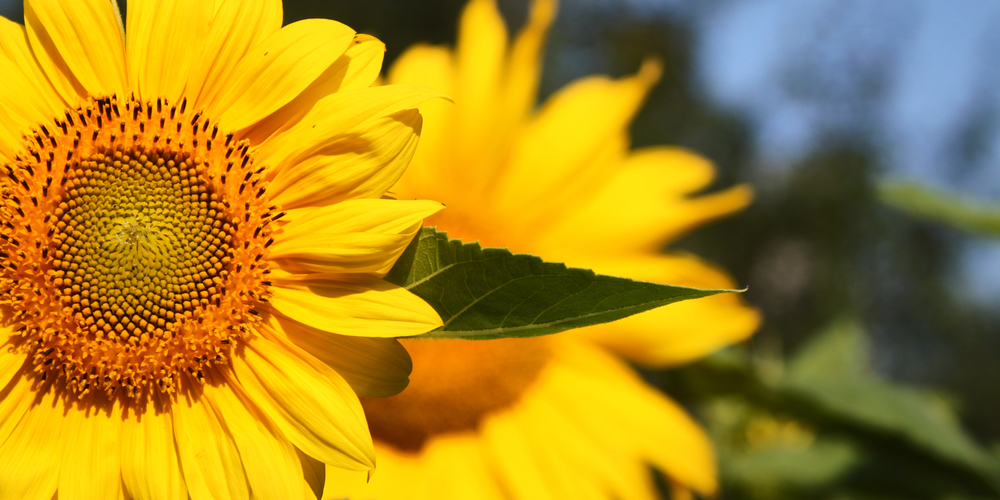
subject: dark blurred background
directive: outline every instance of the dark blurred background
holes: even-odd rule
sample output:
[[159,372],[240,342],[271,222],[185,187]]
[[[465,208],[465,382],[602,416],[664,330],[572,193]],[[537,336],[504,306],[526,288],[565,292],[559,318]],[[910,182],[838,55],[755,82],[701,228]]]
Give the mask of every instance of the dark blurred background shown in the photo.
[[[548,45],[542,89],[543,98],[573,79],[598,72],[618,76],[635,72],[644,56],[657,55],[667,69],[633,126],[634,147],[670,143],[689,147],[712,159],[719,169],[718,188],[747,182],[756,188],[755,204],[740,215],[699,230],[673,245],[718,262],[749,288],[746,299],[763,310],[766,322],[747,348],[750,357],[780,363],[826,325],[846,317],[857,321],[868,335],[873,369],[885,379],[938,391],[978,442],[993,448],[1000,437],[1000,243],[915,220],[880,203],[875,186],[887,178],[906,178],[988,199],[1000,199],[1000,2],[993,0],[685,0],[563,0]],[[309,17],[333,18],[382,39],[388,45],[387,64],[418,40],[451,45],[463,0],[369,0],[364,2],[285,0],[286,22]],[[514,31],[524,22],[528,0],[498,0]],[[20,2],[0,0],[0,14],[20,21]],[[650,374],[650,379],[669,387],[676,382],[672,374]]]

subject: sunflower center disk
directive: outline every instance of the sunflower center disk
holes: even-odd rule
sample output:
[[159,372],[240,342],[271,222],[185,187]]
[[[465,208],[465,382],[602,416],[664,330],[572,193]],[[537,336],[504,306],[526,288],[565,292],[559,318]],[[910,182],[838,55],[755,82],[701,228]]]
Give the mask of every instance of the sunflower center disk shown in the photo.
[[245,143],[233,144],[232,136],[218,138],[218,129],[196,116],[186,118],[184,107],[130,101],[121,106],[113,99],[102,99],[66,114],[66,121],[56,119],[52,133],[44,124],[29,140],[26,157],[5,166],[7,175],[3,183],[5,227],[0,228],[0,248],[11,263],[2,270],[0,300],[14,310],[15,345],[30,352],[40,379],[60,379],[78,395],[99,388],[111,395],[121,388],[128,398],[145,395],[151,387],[170,394],[185,380],[203,380],[205,369],[228,360],[232,347],[248,333],[247,325],[256,321],[255,304],[267,298],[263,253],[271,243],[269,223],[278,215],[265,203],[264,188]]
[[58,245],[52,262],[55,280],[74,313],[82,313],[86,332],[118,345],[134,347],[169,338],[175,322],[218,300],[226,267],[231,260],[232,225],[219,205],[220,197],[199,181],[199,165],[181,155],[167,153],[160,157],[143,155],[135,159],[116,151],[113,157],[97,154],[81,162],[80,168],[69,171],[66,193],[55,211],[57,232],[52,240]]

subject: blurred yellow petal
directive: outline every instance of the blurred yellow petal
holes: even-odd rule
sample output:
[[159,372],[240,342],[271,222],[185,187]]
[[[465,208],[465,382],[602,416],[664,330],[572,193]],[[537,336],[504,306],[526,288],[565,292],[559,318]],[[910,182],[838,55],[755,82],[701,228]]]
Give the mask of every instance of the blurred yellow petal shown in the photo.
[[86,413],[77,408],[68,408],[65,416],[64,439],[65,447],[63,451],[59,477],[59,500],[117,500],[122,493],[120,449],[121,449],[122,417],[120,406],[116,404],[112,407]]
[[711,165],[701,157],[682,150],[660,148],[632,154],[599,190],[574,210],[568,211],[541,236],[537,244],[538,251],[544,255],[557,255],[571,243],[575,247],[594,253],[655,252],[668,241],[705,223],[731,214],[746,207],[751,200],[752,193],[748,186],[738,186],[719,192],[688,197],[687,193],[695,191],[708,184],[714,175]]
[[511,157],[495,188],[497,203],[496,211],[513,212],[526,205],[547,205],[552,194],[572,193],[578,195],[594,190],[608,174],[602,163],[590,162],[592,158],[613,141],[617,141],[627,130],[629,124],[652,85],[660,78],[660,63],[648,60],[636,76],[619,80],[591,77],[574,82],[554,95],[539,111],[537,116],[521,130],[518,141],[512,146]]
[[[557,405],[568,408],[581,417],[580,422],[590,426],[595,435],[603,435],[641,452],[643,457],[664,471],[672,478],[705,494],[713,495],[717,487],[714,453],[711,442],[699,426],[681,407],[641,381],[627,366],[606,353],[584,344],[568,343],[556,353],[561,359],[542,375],[550,379],[539,382],[539,386],[549,387],[544,394]],[[583,415],[594,406],[602,407],[603,411]],[[610,435],[601,429],[617,429]]]
[[378,457],[378,468],[369,480],[364,474],[328,468],[324,500],[347,498],[358,499],[391,498],[405,498],[409,500],[447,500],[454,499],[499,500],[507,497],[492,486],[493,473],[482,448],[481,441],[468,434],[453,434],[432,443],[418,455],[397,452],[390,449],[380,450]]
[[560,496],[558,492],[552,490],[546,476],[549,472],[542,467],[533,455],[533,442],[518,429],[514,420],[509,418],[493,418],[484,423],[481,431],[484,444],[492,465],[502,477],[503,485],[517,498],[529,498],[559,500]]
[[[394,190],[405,196],[418,192],[447,203],[440,195],[455,196],[456,188],[462,184],[453,174],[461,168],[454,146],[455,139],[450,135],[453,129],[457,105],[440,100],[431,100],[419,105],[424,120],[419,149]],[[455,81],[455,69],[451,53],[445,48],[418,44],[407,49],[392,66],[389,73],[389,81],[395,84],[410,85],[435,89],[449,96],[454,96]]]
[[500,124],[503,130],[508,130],[525,119],[535,106],[541,71],[543,46],[550,26],[555,16],[556,4],[555,0],[536,0],[531,3],[531,7],[527,24],[517,36],[511,48],[504,84],[501,90],[504,94],[504,104],[501,111],[503,117]]
[[290,222],[285,226],[282,240],[272,246],[271,256],[282,268],[294,272],[358,273],[374,273],[381,276],[388,272],[419,230],[421,220],[445,207],[436,202],[371,199],[357,199],[320,208],[289,211]]
[[531,392],[524,397],[517,410],[499,418],[515,418],[523,422],[522,427],[539,442],[552,449],[554,459],[564,458],[568,462],[579,482],[589,482],[615,492],[615,497],[625,499],[653,497],[645,464],[636,466],[625,453],[612,454],[576,421],[574,412],[562,411],[550,402],[544,393]]
[[247,54],[250,49],[280,29],[282,22],[282,5],[280,0],[228,0],[219,3],[209,32],[201,49],[203,55],[194,61],[187,87],[187,95],[195,99],[195,107],[206,107],[223,92],[230,83],[230,78],[239,61]]
[[285,26],[250,49],[231,72],[224,92],[220,93],[218,98],[207,104],[207,111],[219,119],[227,128],[237,130],[252,126],[294,99],[308,87],[342,55],[354,39],[355,32],[339,22],[322,19],[308,19]]
[[249,345],[243,357],[234,360],[235,374],[246,393],[292,442],[305,453],[327,464],[353,470],[374,469],[374,452],[361,405],[347,383],[334,372],[320,373],[283,347],[259,337]]
[[129,497],[135,500],[186,500],[188,496],[174,441],[172,417],[171,413],[157,412],[150,403],[140,420],[134,413],[125,417],[121,437],[121,476]]
[[[661,367],[689,362],[714,352],[725,346],[745,340],[759,327],[761,320],[760,313],[744,304],[732,294],[727,294],[678,303],[636,315],[613,323],[586,328],[574,333],[606,347],[634,361],[649,366]],[[703,318],[714,318],[710,322]]]
[[367,337],[404,337],[422,334],[441,326],[442,322],[437,313],[425,302],[407,290],[379,279],[368,279],[358,282],[337,281],[319,275],[313,280],[281,281],[276,278],[271,303],[273,308],[283,316],[320,330],[343,335]]
[[[471,0],[462,12],[455,52],[456,70],[456,82],[454,98],[460,105],[455,109],[456,116],[455,127],[450,130],[452,145],[459,157],[468,158],[479,156],[492,157],[499,141],[494,129],[494,123],[502,104],[500,84],[506,56],[507,30],[494,0]],[[456,181],[474,190],[490,180],[492,172],[486,165],[473,169],[457,166],[450,173]]]
[[171,103],[179,103],[183,96],[194,98],[198,89],[186,89],[189,77],[200,63],[199,59],[203,57],[201,43],[191,43],[195,40],[204,40],[209,32],[214,14],[213,3],[199,0],[132,0],[127,5],[126,54],[129,84],[141,99],[148,100],[164,98]]
[[[506,32],[493,0],[472,0],[462,14],[457,50],[419,45],[406,51],[389,72],[389,82],[422,85],[443,90],[455,99],[454,107],[431,101],[419,106],[425,120],[421,143],[407,171],[390,193],[401,198],[434,198],[449,207],[424,221],[458,238],[527,253],[608,274],[685,285],[732,288],[732,280],[718,270],[685,255],[657,256],[661,244],[699,225],[747,206],[750,190],[742,186],[707,195],[693,195],[711,183],[714,170],[702,157],[674,148],[654,148],[629,154],[629,125],[662,70],[659,61],[647,60],[636,76],[617,80],[591,76],[568,85],[534,111],[542,46],[554,13],[555,1],[533,0],[526,25],[508,50]],[[482,469],[464,471],[483,491],[456,498],[609,498],[651,500],[659,496],[650,465],[667,474],[669,481],[708,495],[717,489],[711,444],[690,417],[654,389],[648,387],[606,349],[654,364],[680,362],[750,335],[760,318],[736,296],[726,294],[711,301],[691,301],[705,308],[633,328],[626,320],[607,325],[607,330],[585,329],[550,338],[550,348],[539,350],[524,342],[515,350],[493,349],[485,364],[462,343],[405,342],[415,363],[409,388],[396,397],[365,402],[383,468],[369,487],[343,492],[353,498],[448,498],[448,494],[424,485],[466,461]],[[490,377],[498,365],[517,375],[518,384],[471,392],[464,383]],[[437,450],[459,436],[478,446],[457,449],[447,464],[436,459]]]

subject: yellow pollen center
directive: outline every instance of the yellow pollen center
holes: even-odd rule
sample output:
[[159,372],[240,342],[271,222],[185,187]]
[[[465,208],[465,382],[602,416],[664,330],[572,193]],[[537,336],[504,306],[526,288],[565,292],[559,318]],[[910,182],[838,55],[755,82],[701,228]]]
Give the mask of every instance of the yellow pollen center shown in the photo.
[[203,381],[205,369],[228,361],[232,348],[251,331],[247,326],[257,321],[256,306],[267,298],[265,249],[273,242],[269,223],[281,217],[276,207],[267,205],[262,169],[255,169],[248,144],[220,134],[201,114],[187,115],[185,102],[178,108],[161,100],[147,103],[131,100],[121,104],[114,98],[92,101],[28,135],[27,154],[4,166],[6,176],[1,180],[3,225],[0,229],[0,251],[6,263],[0,273],[0,304],[6,305],[16,333],[11,342],[29,354],[41,380],[62,380],[69,389],[81,395],[98,388],[112,396],[119,388],[126,397],[141,397],[153,389],[172,394],[185,380]]

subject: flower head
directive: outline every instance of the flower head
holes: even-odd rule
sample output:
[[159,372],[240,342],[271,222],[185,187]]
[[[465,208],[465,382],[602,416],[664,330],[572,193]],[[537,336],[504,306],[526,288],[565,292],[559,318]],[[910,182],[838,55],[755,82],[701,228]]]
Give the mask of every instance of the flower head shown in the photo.
[[0,498],[248,498],[301,498],[309,492],[306,480],[315,462],[361,471],[374,467],[374,451],[357,395],[386,396],[405,388],[411,361],[394,337],[420,334],[441,325],[436,312],[415,296],[382,280],[424,219],[441,208],[439,202],[382,200],[412,156],[422,121],[414,106],[440,93],[403,86],[370,87],[381,67],[383,44],[331,20],[308,20],[281,27],[281,1],[130,0],[125,31],[113,0],[28,0],[24,26],[0,18],[0,256],[0,391]]
[[[660,63],[648,60],[636,75],[618,80],[595,76],[573,82],[534,110],[543,41],[556,9],[553,0],[535,0],[526,27],[508,46],[505,26],[492,0],[471,0],[462,15],[456,50],[420,45],[406,51],[389,72],[389,81],[425,85],[449,93],[455,106],[421,105],[428,119],[418,153],[393,191],[401,198],[429,197],[443,201],[450,207],[425,221],[457,238],[529,253],[607,274],[706,288],[733,288],[732,280],[722,272],[687,253],[659,253],[663,245],[692,228],[745,207],[751,196],[746,186],[694,196],[711,182],[714,168],[703,158],[678,148],[658,147],[629,152],[627,127],[660,73]],[[410,386],[396,397],[363,401],[379,454],[380,470],[370,484],[336,487],[346,476],[329,471],[328,493],[356,498],[646,498],[656,496],[649,465],[665,473],[675,488],[710,494],[717,488],[712,448],[702,429],[675,403],[641,381],[622,359],[658,366],[689,361],[753,333],[759,315],[731,294],[678,303],[609,324],[546,337],[485,342],[430,340],[403,341],[415,361]]]

